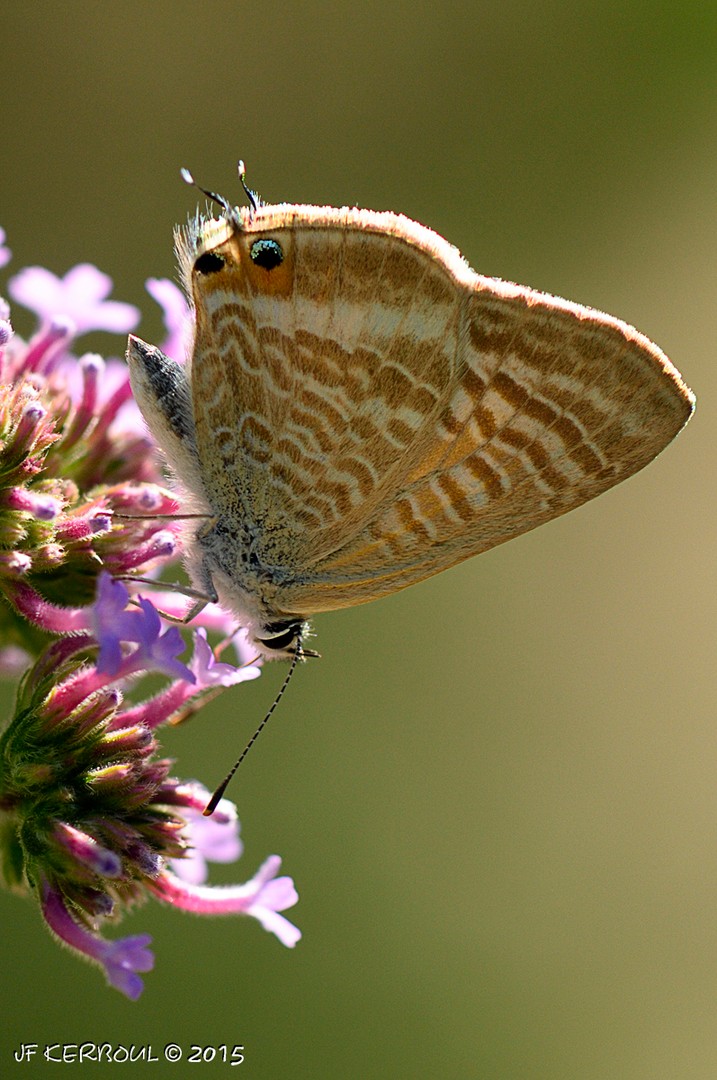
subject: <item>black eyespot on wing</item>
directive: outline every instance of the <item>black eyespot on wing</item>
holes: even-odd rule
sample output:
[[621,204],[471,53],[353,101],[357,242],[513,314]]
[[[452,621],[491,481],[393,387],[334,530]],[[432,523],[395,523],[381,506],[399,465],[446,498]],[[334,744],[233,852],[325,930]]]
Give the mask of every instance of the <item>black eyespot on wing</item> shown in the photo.
[[213,252],[205,252],[196,259],[194,263],[194,270],[198,273],[204,275],[209,275],[217,272],[223,268],[225,264],[225,260],[219,255]]
[[279,243],[271,239],[259,239],[252,244],[250,250],[250,255],[254,263],[268,271],[281,264],[284,258],[284,253]]

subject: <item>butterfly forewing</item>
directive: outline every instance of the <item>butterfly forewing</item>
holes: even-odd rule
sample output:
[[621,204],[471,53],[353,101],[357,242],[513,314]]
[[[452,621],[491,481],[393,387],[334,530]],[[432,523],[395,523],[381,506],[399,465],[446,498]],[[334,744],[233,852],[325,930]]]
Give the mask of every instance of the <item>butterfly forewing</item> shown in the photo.
[[347,542],[385,502],[422,450],[418,436],[425,439],[453,380],[462,301],[443,266],[428,254],[384,234],[345,225],[296,222],[290,227],[259,229],[259,216],[241,245],[245,249],[256,235],[276,237],[285,253],[282,286],[238,253],[223,273],[206,283],[196,305],[205,311],[198,331],[192,374],[194,409],[201,456],[209,487],[222,499],[228,473],[249,520],[264,539],[263,559],[300,567]]

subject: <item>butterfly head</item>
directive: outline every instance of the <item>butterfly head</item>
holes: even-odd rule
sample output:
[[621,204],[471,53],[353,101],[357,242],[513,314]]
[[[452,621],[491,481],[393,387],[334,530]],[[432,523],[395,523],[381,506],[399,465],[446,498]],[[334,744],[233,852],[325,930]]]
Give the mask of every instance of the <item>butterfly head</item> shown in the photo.
[[176,235],[176,246],[185,289],[199,318],[203,311],[230,294],[249,304],[256,295],[289,295],[293,282],[293,239],[290,229],[271,228],[273,213],[268,209],[250,207],[235,210],[219,218],[207,218],[199,215]]
[[256,632],[253,638],[253,642],[261,651],[265,659],[290,659],[297,655],[299,658],[320,656],[316,651],[306,649],[303,643],[309,632],[309,623],[298,619],[284,619],[264,624]]

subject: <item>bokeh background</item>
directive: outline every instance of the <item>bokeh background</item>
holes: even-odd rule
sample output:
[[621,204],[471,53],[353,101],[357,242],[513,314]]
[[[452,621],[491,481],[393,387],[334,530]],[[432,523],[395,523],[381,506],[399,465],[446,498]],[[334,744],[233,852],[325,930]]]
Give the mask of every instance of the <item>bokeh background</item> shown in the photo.
[[[143,290],[146,277],[174,275],[171,232],[197,202],[177,176],[180,165],[239,202],[234,162],[246,159],[250,182],[267,200],[356,205],[404,211],[457,244],[475,268],[605,309],[637,325],[669,352],[699,395],[697,416],[675,444],[643,473],[579,511],[380,604],[315,620],[322,660],[305,665],[233,790],[243,824],[246,856],[214,880],[245,880],[269,851],[280,853],[302,896],[291,913],[305,937],[291,953],[251,920],[202,921],[150,904],[124,922],[123,932],[152,932],[159,961],[139,1004],[130,1004],[48,937],[32,904],[0,895],[0,1073],[23,1069],[11,1057],[20,1042],[67,1042],[245,1044],[243,1074],[258,1078],[516,1078],[523,1080],[710,1080],[717,1075],[717,627],[715,525],[717,158],[717,18],[714,5],[673,0],[595,4],[563,0],[235,2],[63,4],[35,0],[2,13],[0,218],[15,256],[4,275],[38,262],[59,273],[87,259],[114,277],[116,297],[143,306],[143,337],[161,340],[160,314]],[[236,689],[166,741],[182,775],[218,781],[269,703],[285,672],[276,664],[256,683]],[[189,1067],[158,1064],[124,1068],[156,1077],[189,1075]],[[104,336],[95,346],[120,355],[123,342]],[[197,1075],[224,1075],[229,1067],[205,1064]]]

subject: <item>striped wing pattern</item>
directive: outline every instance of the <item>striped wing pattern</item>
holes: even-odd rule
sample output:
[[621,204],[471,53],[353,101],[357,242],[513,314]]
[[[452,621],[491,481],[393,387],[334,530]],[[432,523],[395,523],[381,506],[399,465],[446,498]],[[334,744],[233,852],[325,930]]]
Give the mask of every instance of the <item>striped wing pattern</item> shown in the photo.
[[[190,385],[202,477],[211,506],[231,507],[259,564],[274,581],[276,612],[306,615],[372,600],[420,580],[570,510],[636,472],[665,447],[689,418],[694,399],[660,349],[626,324],[586,308],[475,274],[450,245],[428,230],[396,215],[324,208],[278,206],[244,215],[244,228],[225,241],[233,256],[226,271],[201,283]],[[269,270],[253,265],[249,252],[256,237],[276,239],[285,255],[281,265]]]

